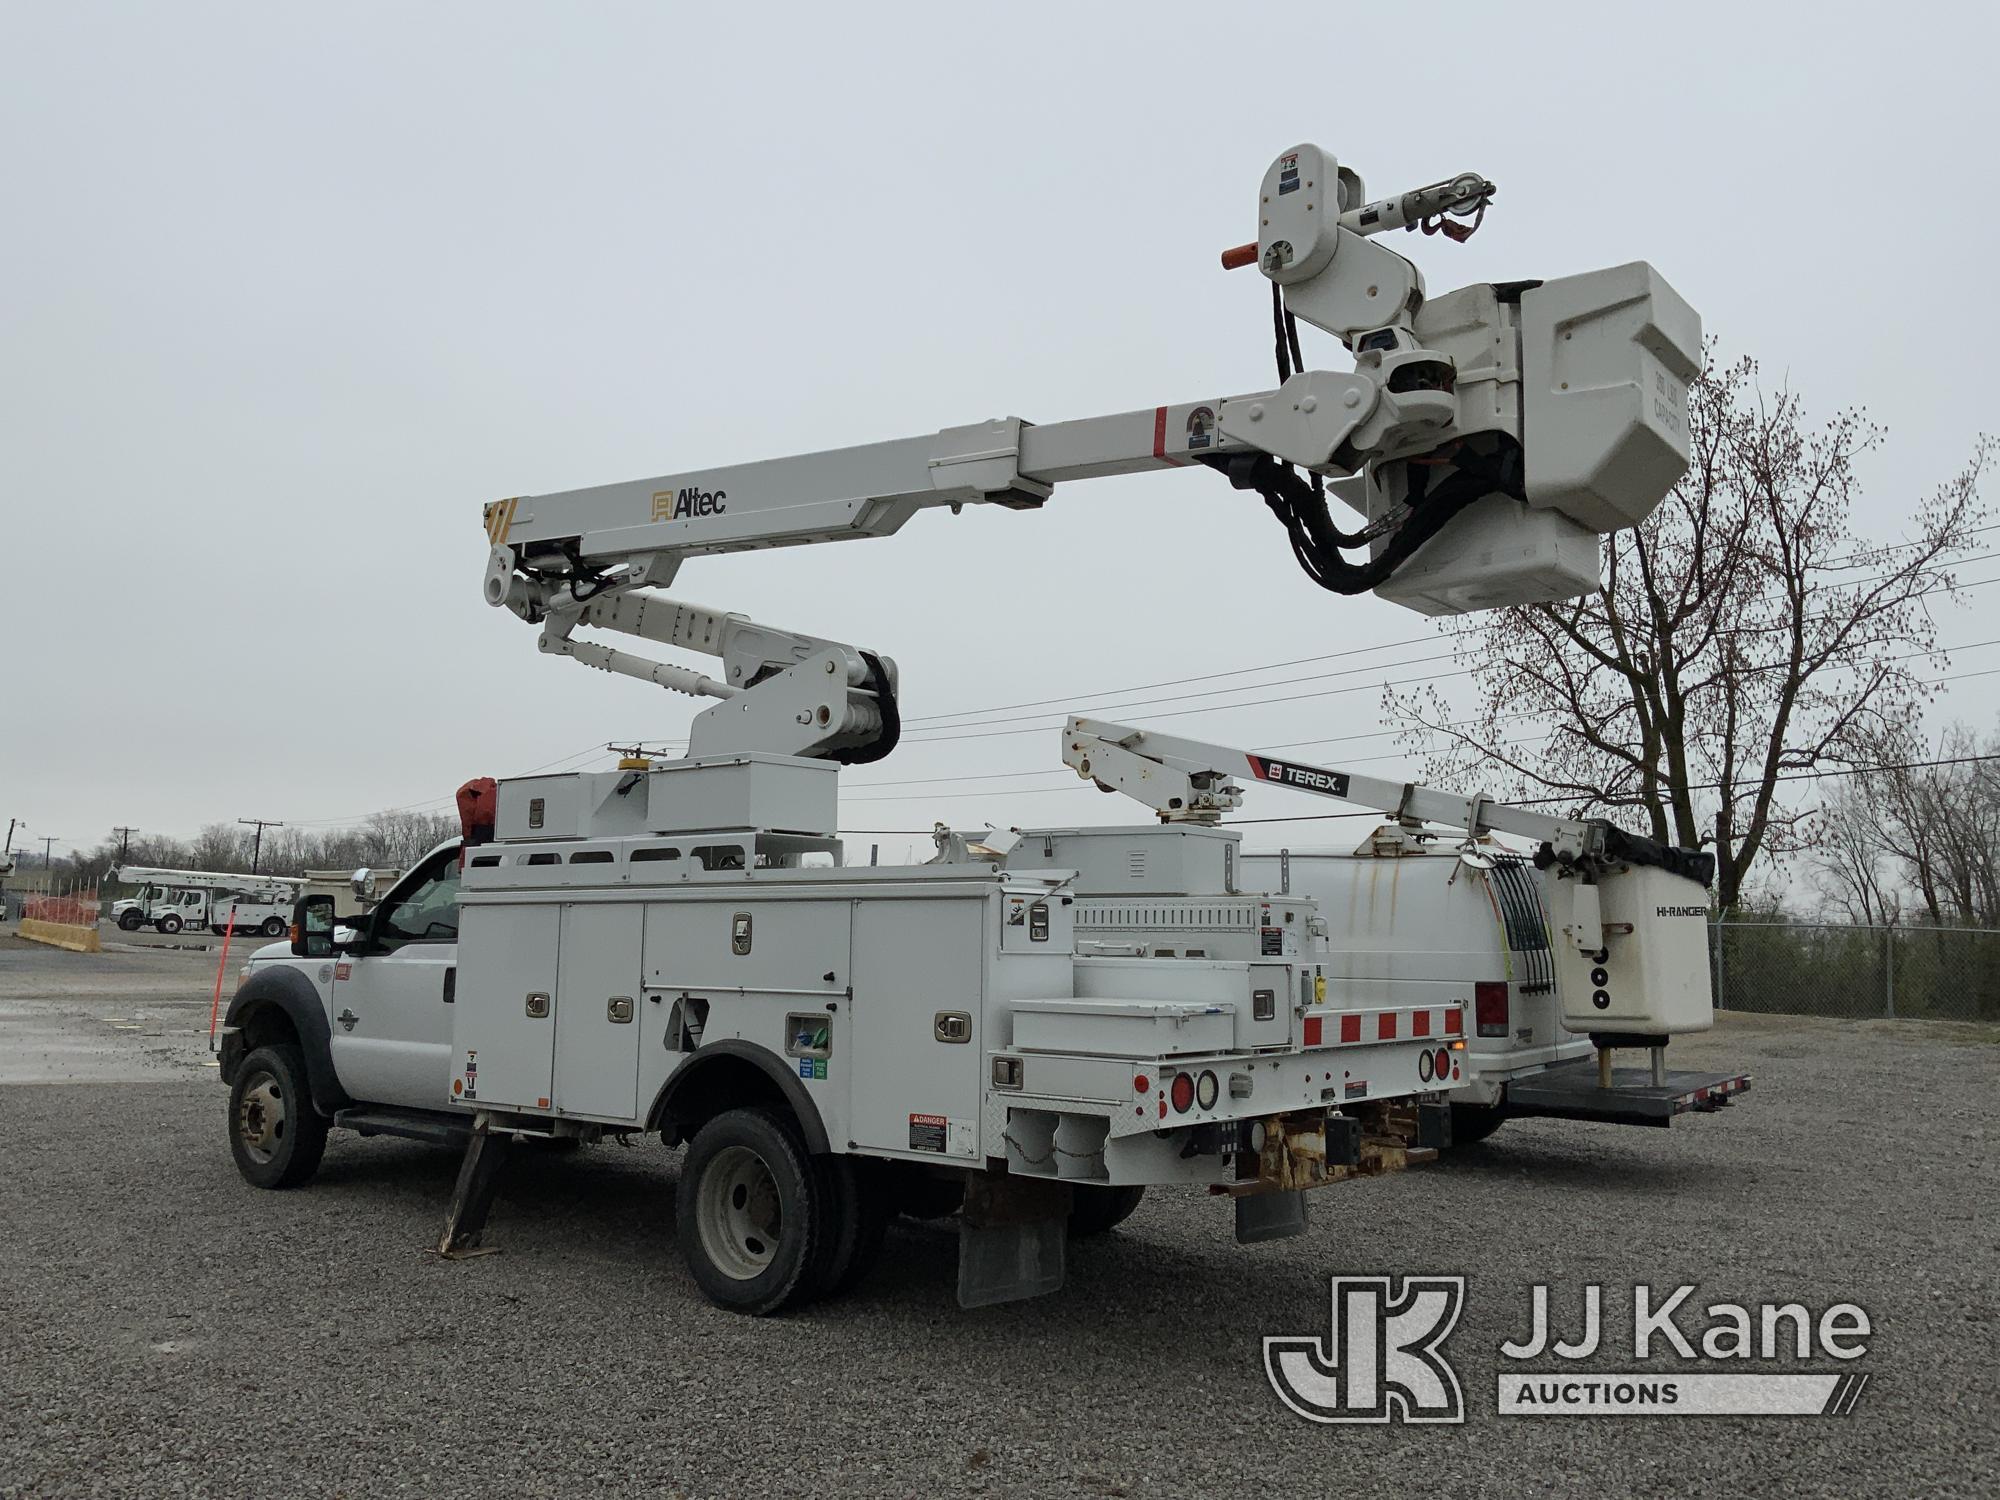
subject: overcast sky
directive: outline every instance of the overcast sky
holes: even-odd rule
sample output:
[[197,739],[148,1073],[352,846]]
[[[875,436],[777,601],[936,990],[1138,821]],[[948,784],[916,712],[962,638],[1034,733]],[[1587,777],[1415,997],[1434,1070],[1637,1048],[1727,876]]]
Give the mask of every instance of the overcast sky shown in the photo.
[[[471,774],[514,774],[618,740],[679,735],[700,704],[536,654],[533,629],[481,602],[484,501],[917,433],[1005,414],[1047,422],[1269,385],[1267,285],[1216,267],[1218,249],[1253,237],[1257,182],[1278,150],[1311,139],[1361,171],[1374,195],[1477,169],[1502,192],[1470,244],[1396,236],[1439,290],[1651,259],[1733,351],[1753,352],[1821,412],[1859,402],[1891,430],[1862,525],[1883,541],[1995,420],[1983,353],[2000,345],[1991,6],[1550,6],[1294,7],[1015,5],[1011,7],[9,4],[0,37],[0,557],[0,816],[87,845],[118,823],[166,834],[249,815],[317,824],[447,798]],[[1169,696],[1120,688],[1367,646],[1366,673],[1243,698],[1361,685],[1363,691],[1191,715],[1166,701],[1126,716],[1246,747],[1380,732],[1379,685],[1440,672],[1430,623],[1383,601],[1331,597],[1306,581],[1260,503],[1192,470],[1069,486],[1041,514],[927,512],[890,540],[690,563],[676,585],[685,597],[885,651],[899,660],[910,718],[1055,698],[1078,710]],[[1053,730],[917,741],[846,778],[842,822],[858,830],[1131,820],[1138,810],[1064,779]],[[2000,588],[1941,618],[1945,644],[1998,635]],[[1957,684],[1941,714],[1993,725],[1999,676]],[[1318,751],[1320,760],[1400,774],[1387,737]],[[1351,823],[1248,829],[1253,844],[1338,842]],[[1266,791],[1250,814],[1319,811]],[[1952,672],[2000,666],[1991,650],[1964,653]],[[885,859],[926,841],[886,834]]]

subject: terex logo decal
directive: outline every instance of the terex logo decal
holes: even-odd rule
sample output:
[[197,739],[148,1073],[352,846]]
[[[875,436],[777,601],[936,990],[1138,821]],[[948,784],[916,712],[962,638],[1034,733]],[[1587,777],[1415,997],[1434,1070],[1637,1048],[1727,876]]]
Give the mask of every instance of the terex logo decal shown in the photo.
[[1309,766],[1275,760],[1251,754],[1248,759],[1254,773],[1259,779],[1338,797],[1348,796],[1349,778],[1344,774]]
[[664,490],[652,493],[652,518],[656,521],[675,520],[722,514],[726,512],[727,492],[722,490],[703,491],[692,486],[677,490]]
[[1656,916],[1660,918],[1681,917],[1707,917],[1710,910],[1704,905],[1679,905],[1669,906],[1663,905],[1656,908]]

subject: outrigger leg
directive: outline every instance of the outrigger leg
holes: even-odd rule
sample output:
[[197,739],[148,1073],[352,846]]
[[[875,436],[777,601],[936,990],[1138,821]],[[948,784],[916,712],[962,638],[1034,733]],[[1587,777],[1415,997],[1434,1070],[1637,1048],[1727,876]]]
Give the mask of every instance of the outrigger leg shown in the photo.
[[490,1208],[496,1196],[500,1175],[510,1152],[511,1134],[491,1131],[491,1114],[481,1110],[476,1117],[454,1189],[438,1251],[441,1258],[457,1259],[498,1252],[496,1247],[482,1247],[480,1242]]

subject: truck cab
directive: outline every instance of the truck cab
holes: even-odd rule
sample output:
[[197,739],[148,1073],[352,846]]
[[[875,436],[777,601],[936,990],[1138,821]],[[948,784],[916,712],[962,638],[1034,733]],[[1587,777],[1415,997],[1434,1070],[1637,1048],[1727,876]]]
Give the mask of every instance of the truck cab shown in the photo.
[[112,915],[121,930],[132,931],[148,924],[164,935],[175,935],[185,928],[207,925],[209,909],[208,892],[195,888],[148,885],[138,897],[113,902]]
[[301,956],[290,943],[269,945],[252,955],[228,1011],[221,1049],[225,1080],[245,1055],[261,1047],[288,1049],[301,1070],[293,1085],[301,1098],[308,1092],[323,1114],[362,1104],[422,1114],[444,1113],[444,1083],[450,1072],[451,1022],[457,959],[460,840],[452,839],[434,849],[406,873],[372,911],[339,929],[339,951],[319,957]]

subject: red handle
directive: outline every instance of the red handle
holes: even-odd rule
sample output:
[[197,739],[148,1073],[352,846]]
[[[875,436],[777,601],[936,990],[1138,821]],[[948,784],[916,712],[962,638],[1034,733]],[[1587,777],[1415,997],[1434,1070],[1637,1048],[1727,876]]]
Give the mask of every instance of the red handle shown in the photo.
[[1258,243],[1253,242],[1224,250],[1220,256],[1222,269],[1231,270],[1252,266],[1258,263]]

